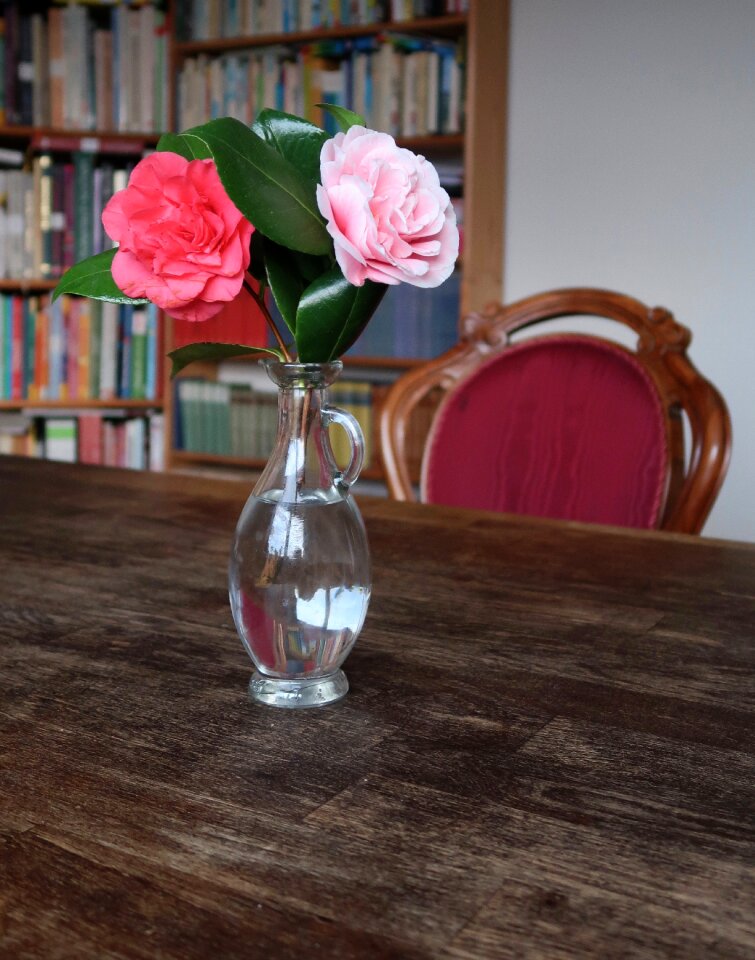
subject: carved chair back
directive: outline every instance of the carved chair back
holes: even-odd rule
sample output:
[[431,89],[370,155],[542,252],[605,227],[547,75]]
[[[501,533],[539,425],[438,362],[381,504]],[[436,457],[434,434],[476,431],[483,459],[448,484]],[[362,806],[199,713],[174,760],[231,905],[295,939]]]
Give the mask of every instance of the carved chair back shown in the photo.
[[[692,335],[665,308],[649,308],[634,298],[601,289],[577,288],[550,291],[504,306],[494,304],[463,319],[459,345],[398,379],[388,394],[380,416],[381,450],[390,495],[399,500],[416,500],[408,468],[406,443],[412,411],[431,393],[443,393],[424,451],[420,491],[422,501],[698,534],[724,480],[730,454],[731,426],[726,406],[718,390],[697,371],[685,353]],[[638,336],[635,352],[603,338],[573,334],[543,334],[512,342],[512,335],[544,320],[588,315],[628,325]],[[686,457],[682,415],[687,417],[692,448]]]

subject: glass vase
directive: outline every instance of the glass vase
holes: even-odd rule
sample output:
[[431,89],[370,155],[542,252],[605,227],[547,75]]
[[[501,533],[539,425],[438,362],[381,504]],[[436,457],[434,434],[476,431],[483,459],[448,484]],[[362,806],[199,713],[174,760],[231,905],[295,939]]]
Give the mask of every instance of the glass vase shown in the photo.
[[[229,590],[232,613],[239,636],[256,669],[249,683],[251,699],[273,706],[292,708],[321,706],[336,701],[348,692],[348,680],[340,668],[362,629],[371,593],[371,566],[366,533],[358,507],[348,491],[360,472],[364,456],[364,439],[357,420],[347,412],[326,403],[324,392],[342,371],[341,362],[299,364],[265,360],[266,371],[278,387],[278,428],[274,449],[239,518],[232,545],[229,568]],[[345,469],[340,469],[334,458],[327,429],[332,422],[340,425],[350,438],[351,458]]]

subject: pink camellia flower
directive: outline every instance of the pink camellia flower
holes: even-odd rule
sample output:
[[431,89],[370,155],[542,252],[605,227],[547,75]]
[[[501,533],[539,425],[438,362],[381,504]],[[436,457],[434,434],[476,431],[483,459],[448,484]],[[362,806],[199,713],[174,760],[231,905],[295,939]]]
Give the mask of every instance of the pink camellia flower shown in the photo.
[[362,286],[367,279],[386,284],[405,282],[421,287],[435,287],[449,277],[458,255],[459,239],[455,213],[447,193],[440,185],[436,169],[425,158],[398,146],[390,135],[353,125],[346,133],[338,133],[324,144],[320,156],[322,185],[317,186],[317,200],[320,211],[327,221],[327,228],[334,241],[336,258],[346,279],[354,285]]
[[175,318],[196,321],[206,320],[216,314],[239,293],[250,258],[250,241],[254,229],[228,197],[212,160],[187,160],[172,152],[156,152],[139,162],[132,173],[127,187],[113,195],[103,212],[102,221],[109,238],[120,244],[110,269],[116,285],[129,297],[149,299]]

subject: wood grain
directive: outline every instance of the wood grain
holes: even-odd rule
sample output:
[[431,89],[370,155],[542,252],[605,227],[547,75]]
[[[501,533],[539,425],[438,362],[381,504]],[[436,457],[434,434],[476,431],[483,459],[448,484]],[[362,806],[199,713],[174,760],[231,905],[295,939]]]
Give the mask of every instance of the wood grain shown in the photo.
[[353,689],[344,702],[321,711],[278,712],[245,699],[250,666],[234,631],[228,608],[225,565],[233,526],[249,490],[234,483],[3,458],[0,464],[0,954],[4,958],[395,958],[723,958],[755,957],[753,857],[753,662],[755,547],[680,535],[622,531],[382,501],[362,501],[374,558],[375,595],[362,636],[345,666]]

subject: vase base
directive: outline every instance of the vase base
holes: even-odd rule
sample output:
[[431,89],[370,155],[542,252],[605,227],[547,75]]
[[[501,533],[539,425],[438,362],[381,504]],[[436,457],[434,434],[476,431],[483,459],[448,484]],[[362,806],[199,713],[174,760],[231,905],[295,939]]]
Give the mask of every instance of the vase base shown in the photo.
[[284,679],[265,676],[255,671],[249,683],[249,695],[252,700],[271,706],[291,709],[317,707],[332,703],[345,696],[349,688],[348,680],[341,669],[324,677],[305,679]]

